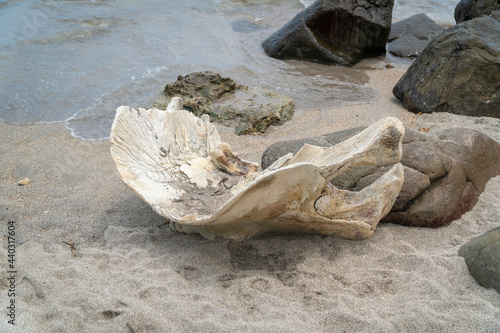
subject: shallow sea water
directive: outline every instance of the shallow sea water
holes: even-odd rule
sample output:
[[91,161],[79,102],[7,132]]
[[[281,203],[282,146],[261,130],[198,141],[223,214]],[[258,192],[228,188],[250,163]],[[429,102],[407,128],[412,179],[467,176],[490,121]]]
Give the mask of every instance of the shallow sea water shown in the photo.
[[[261,42],[313,1],[283,0],[252,0],[242,1],[220,0],[146,0],[82,1],[0,0],[0,120],[15,124],[23,124],[64,121],[74,136],[86,139],[107,139],[116,108],[121,105],[136,107],[148,107],[166,84],[189,72],[211,70],[232,78],[239,84],[263,86],[295,98],[297,108],[316,109],[371,102],[377,98],[376,92],[367,87],[368,78],[363,67],[348,68],[296,61],[281,61],[269,57],[262,51]],[[394,6],[393,21],[424,12],[441,24],[453,24],[453,11],[458,0],[426,1],[421,2],[398,0]]]

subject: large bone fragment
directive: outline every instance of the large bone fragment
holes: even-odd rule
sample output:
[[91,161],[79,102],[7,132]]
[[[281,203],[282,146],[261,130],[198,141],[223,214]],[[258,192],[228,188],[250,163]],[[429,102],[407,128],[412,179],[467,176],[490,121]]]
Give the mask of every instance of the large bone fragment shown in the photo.
[[[258,171],[258,164],[242,160],[233,152],[228,144],[221,141],[216,129],[204,115],[201,119],[182,109],[182,101],[178,98],[173,98],[166,111],[155,109],[134,109],[124,106],[118,108],[111,132],[111,154],[124,181],[130,187],[157,212],[169,220],[172,229],[188,233],[198,233],[207,238],[219,236],[234,238],[248,238],[265,232],[288,233],[337,234],[345,238],[359,239],[371,236],[380,220],[388,213],[400,191],[403,183],[403,167],[400,163],[404,128],[399,120],[391,117],[382,119],[357,135],[331,148],[324,148],[306,145],[297,154],[284,156],[264,171]],[[389,171],[370,186],[358,192],[339,190],[330,184],[330,180],[354,168],[361,166],[387,166],[393,165]]]

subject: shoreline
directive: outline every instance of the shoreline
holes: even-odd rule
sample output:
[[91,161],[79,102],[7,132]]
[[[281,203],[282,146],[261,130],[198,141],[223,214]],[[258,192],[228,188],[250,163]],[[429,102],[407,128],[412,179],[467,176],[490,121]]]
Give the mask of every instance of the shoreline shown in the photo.
[[[381,66],[386,62],[377,60],[370,60],[361,63],[359,67],[364,68],[369,78],[368,86],[377,92],[378,96],[376,102],[351,105],[336,108],[296,109],[294,115],[291,120],[279,126],[271,126],[265,134],[237,136],[233,132],[233,128],[226,127],[216,123],[221,139],[231,145],[232,149],[245,159],[260,163],[261,155],[267,146],[279,141],[292,140],[327,134],[350,128],[368,126],[383,117],[392,116],[399,118],[405,126],[409,126],[415,120],[416,115],[404,109],[399,101],[392,94],[392,82],[397,82],[407,69],[385,69]],[[259,149],[255,150],[256,145]]]
[[[0,122],[0,171],[0,205],[2,222],[16,221],[17,290],[16,301],[17,311],[16,326],[9,325],[6,317],[0,318],[0,330],[9,332],[74,331],[110,332],[209,331],[322,331],[393,332],[452,331],[457,332],[500,331],[500,293],[479,286],[469,273],[463,259],[457,255],[458,248],[468,240],[498,226],[500,213],[500,176],[490,180],[475,207],[448,226],[435,229],[416,228],[380,223],[372,237],[359,241],[346,240],[336,236],[294,235],[267,235],[257,239],[238,242],[225,239],[206,240],[198,236],[172,232],[160,217],[122,182],[109,153],[109,140],[86,141],[72,137],[63,122],[18,126]],[[430,132],[451,127],[466,127],[480,130],[500,142],[500,119],[478,118],[446,114],[415,115],[405,110],[392,94],[392,88],[404,71],[400,69],[371,69],[369,86],[376,90],[379,96],[376,102],[322,110],[297,110],[292,120],[261,135],[237,137],[230,129],[217,124],[221,138],[245,159],[258,162],[265,147],[274,142],[325,134],[348,128],[367,125],[384,116],[395,116],[414,129],[430,127]],[[7,282],[0,282],[0,306],[8,306]],[[1,239],[0,257],[7,261],[6,237]],[[16,181],[30,178],[30,185],[19,186]],[[7,281],[6,269],[0,271],[0,281]],[[66,243],[74,243],[75,251]]]

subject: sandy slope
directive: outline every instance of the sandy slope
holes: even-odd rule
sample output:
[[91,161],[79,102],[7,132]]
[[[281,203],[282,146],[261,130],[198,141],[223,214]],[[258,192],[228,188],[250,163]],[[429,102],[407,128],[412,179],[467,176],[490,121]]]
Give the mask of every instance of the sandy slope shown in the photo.
[[[381,224],[371,239],[352,241],[333,236],[278,235],[240,242],[223,239],[208,241],[198,236],[174,233],[163,223],[164,219],[156,214],[122,183],[110,157],[108,141],[84,141],[72,138],[62,124],[15,126],[0,123],[0,217],[4,235],[7,221],[16,221],[16,326],[8,325],[5,314],[0,316],[0,332],[98,332],[239,331],[312,332],[500,332],[500,293],[479,286],[469,274],[463,259],[457,256],[458,247],[469,239],[500,225],[500,176],[490,180],[475,209],[447,227],[432,230]],[[258,161],[265,147],[274,141],[323,134],[346,128],[370,124],[375,120],[387,115],[399,117],[408,126],[433,130],[461,126],[481,130],[500,142],[500,120],[488,118],[474,118],[443,114],[416,116],[405,112],[390,92],[403,70],[369,70],[370,84],[381,96],[376,103],[326,110],[298,110],[293,120],[263,136],[236,137],[229,129],[219,127],[222,135],[243,157]],[[7,295],[7,240],[2,236],[0,282],[0,306],[5,309],[10,299]],[[26,177],[32,181],[29,186],[18,186],[17,181]],[[75,242],[75,252],[65,242]]]

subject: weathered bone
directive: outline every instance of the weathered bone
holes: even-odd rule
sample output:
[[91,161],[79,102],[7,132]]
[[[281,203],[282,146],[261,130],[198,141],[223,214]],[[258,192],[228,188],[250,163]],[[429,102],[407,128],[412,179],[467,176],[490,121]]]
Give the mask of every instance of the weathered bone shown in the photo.
[[[279,159],[268,169],[258,172],[258,165],[241,159],[232,151],[227,143],[222,142],[216,129],[204,115],[201,119],[182,109],[182,99],[173,98],[166,111],[155,109],[134,109],[124,106],[118,108],[111,132],[111,154],[124,181],[130,187],[157,212],[169,220],[172,229],[188,233],[198,233],[207,238],[218,236],[233,238],[245,238],[268,232],[292,233],[335,234],[352,239],[366,238],[372,235],[379,221],[388,213],[401,189],[403,182],[403,167],[400,163],[404,128],[399,120],[391,117],[382,119],[357,135],[331,148],[323,148],[306,145],[294,156],[290,154]],[[394,164],[392,168],[376,182],[359,192],[351,192],[337,189],[330,184],[330,180],[357,166],[385,166]]]

